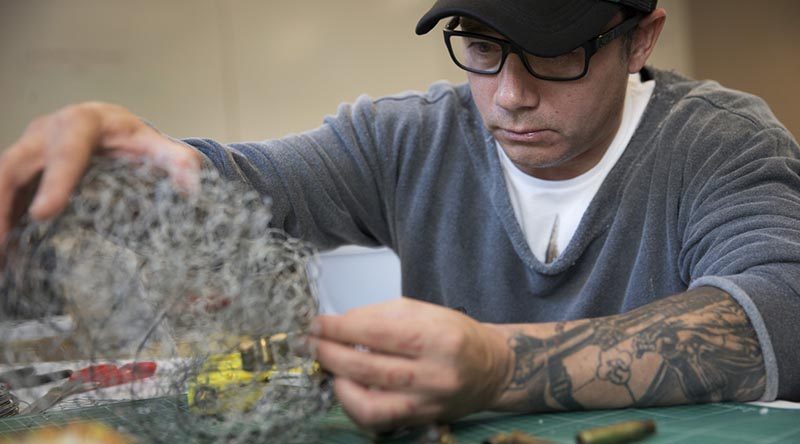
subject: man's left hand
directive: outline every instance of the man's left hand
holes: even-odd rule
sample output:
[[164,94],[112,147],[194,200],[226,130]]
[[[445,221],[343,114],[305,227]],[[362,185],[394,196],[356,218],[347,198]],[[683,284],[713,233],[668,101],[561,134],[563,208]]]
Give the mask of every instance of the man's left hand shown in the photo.
[[379,430],[438,421],[448,421],[490,407],[499,399],[512,374],[513,354],[508,344],[507,334],[501,329],[490,324],[482,324],[454,310],[404,298],[352,310],[341,316],[322,315],[318,317],[312,331],[317,357],[322,366],[334,375],[334,391],[345,410],[355,422],[362,426]]

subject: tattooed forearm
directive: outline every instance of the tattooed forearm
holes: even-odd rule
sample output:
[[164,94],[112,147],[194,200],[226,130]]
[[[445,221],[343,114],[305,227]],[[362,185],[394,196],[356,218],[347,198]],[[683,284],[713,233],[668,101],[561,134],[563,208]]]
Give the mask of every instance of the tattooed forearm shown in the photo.
[[516,330],[509,342],[516,358],[513,373],[504,398],[507,407],[530,410],[571,409],[657,405],[732,400],[748,401],[759,398],[765,387],[765,372],[759,344],[747,317],[739,305],[727,293],[711,288],[701,288],[664,299],[621,315],[556,324],[547,335],[524,329]]

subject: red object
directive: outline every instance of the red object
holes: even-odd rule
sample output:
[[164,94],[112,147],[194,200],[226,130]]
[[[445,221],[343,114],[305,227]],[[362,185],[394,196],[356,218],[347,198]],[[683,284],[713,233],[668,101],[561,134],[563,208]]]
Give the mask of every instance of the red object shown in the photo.
[[21,414],[34,414],[43,412],[67,397],[78,393],[82,393],[105,387],[114,386],[149,377],[154,375],[156,370],[156,363],[151,361],[128,363],[119,368],[113,364],[99,364],[84,368],[75,372],[63,383],[53,388],[29,405]]
[[156,370],[156,363],[151,361],[135,362],[118,367],[113,364],[100,364],[87,367],[75,372],[69,377],[69,381],[96,383],[97,388],[114,386],[153,376]]

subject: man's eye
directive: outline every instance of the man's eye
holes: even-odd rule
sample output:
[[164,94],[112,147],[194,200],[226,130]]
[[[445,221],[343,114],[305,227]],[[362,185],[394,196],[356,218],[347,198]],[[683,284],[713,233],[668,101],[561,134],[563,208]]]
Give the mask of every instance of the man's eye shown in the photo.
[[470,50],[476,53],[483,54],[488,54],[495,53],[498,49],[497,45],[492,44],[487,42],[474,42],[469,45]]

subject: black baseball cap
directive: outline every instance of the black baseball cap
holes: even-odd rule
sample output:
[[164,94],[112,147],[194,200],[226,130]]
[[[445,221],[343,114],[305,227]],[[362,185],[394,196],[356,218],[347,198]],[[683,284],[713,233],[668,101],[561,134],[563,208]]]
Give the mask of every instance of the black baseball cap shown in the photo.
[[455,16],[467,17],[479,21],[503,35],[530,53],[546,57],[557,56],[568,52],[600,34],[623,4],[643,13],[650,13],[656,6],[658,0],[437,0],[433,7],[421,18],[416,27],[416,34],[421,35],[427,33],[443,18]]

